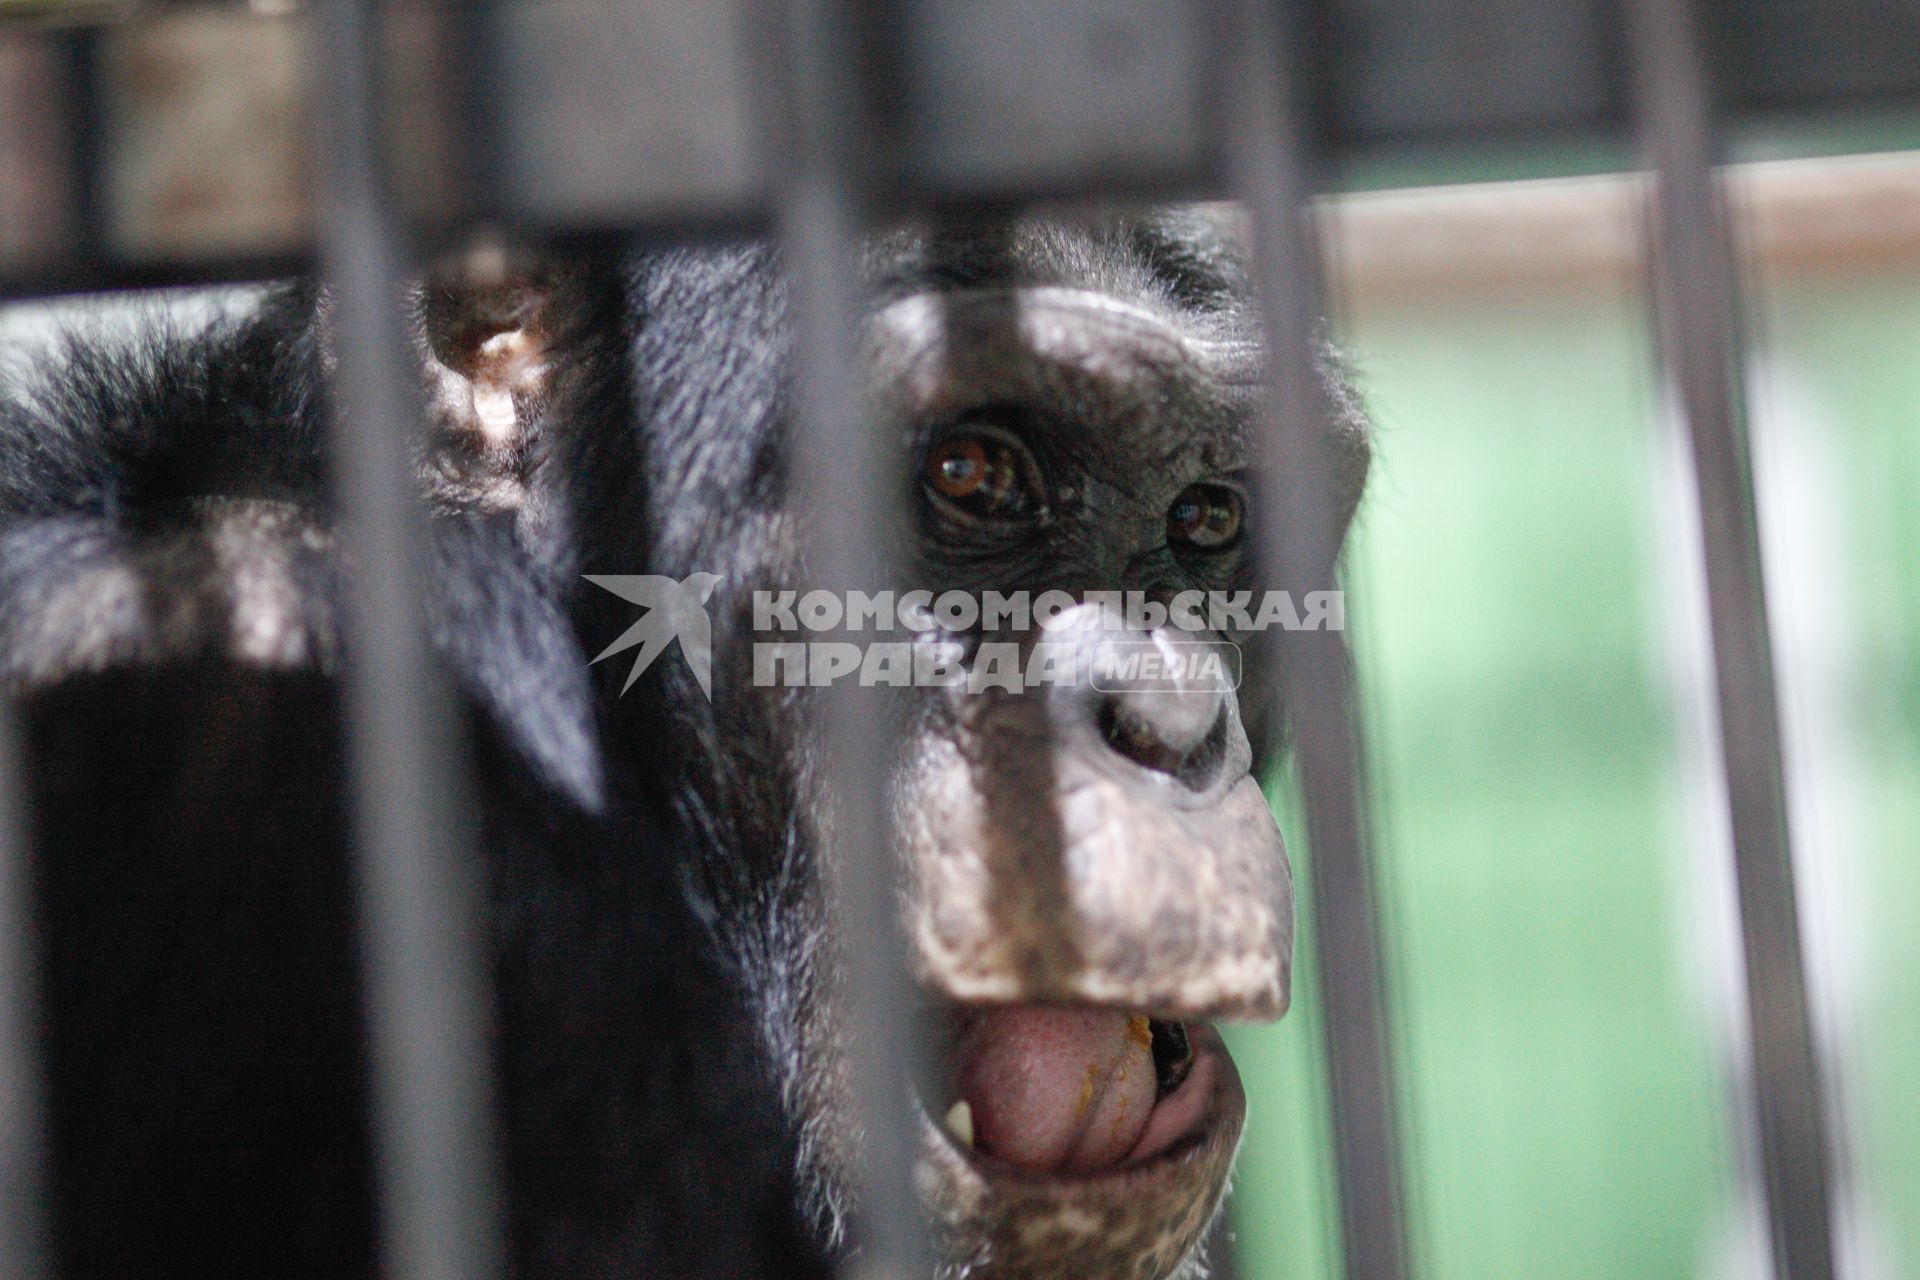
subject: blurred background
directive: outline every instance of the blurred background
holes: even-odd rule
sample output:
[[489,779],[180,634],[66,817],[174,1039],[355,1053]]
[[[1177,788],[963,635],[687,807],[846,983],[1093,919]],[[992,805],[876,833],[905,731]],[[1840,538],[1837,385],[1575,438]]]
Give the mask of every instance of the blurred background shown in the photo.
[[[1360,666],[1415,1268],[1433,1279],[1769,1276],[1763,1208],[1738,1110],[1742,988],[1689,471],[1656,368],[1640,247],[1644,190],[1616,176],[1365,194],[1339,199],[1327,219],[1339,330],[1378,426],[1376,467],[1346,568],[1351,636]],[[1920,1277],[1920,523],[1920,154],[1890,154],[1743,165],[1731,187],[1744,232],[1754,463],[1782,700],[1799,889],[1820,1032],[1850,1143],[1852,1180],[1841,1192],[1841,1254],[1852,1277]],[[1303,935],[1290,1017],[1232,1038],[1253,1102],[1235,1215],[1242,1275],[1260,1280],[1314,1280],[1341,1275],[1311,938]],[[1290,838],[1303,825],[1278,779],[1274,795]]]

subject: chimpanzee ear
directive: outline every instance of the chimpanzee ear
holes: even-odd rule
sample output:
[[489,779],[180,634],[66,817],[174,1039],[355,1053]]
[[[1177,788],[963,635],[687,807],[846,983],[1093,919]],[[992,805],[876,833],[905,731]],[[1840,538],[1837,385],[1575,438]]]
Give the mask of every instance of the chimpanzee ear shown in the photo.
[[561,280],[554,264],[494,243],[447,256],[431,266],[417,294],[416,322],[437,394],[434,407],[445,428],[457,435],[472,433],[481,448],[512,448],[522,443],[526,427],[546,390],[557,326],[553,317]]

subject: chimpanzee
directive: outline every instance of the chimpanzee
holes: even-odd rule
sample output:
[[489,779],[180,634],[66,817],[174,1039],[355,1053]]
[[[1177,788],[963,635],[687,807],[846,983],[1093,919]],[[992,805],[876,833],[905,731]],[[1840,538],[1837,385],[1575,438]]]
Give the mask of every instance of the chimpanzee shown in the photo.
[[[788,449],[791,325],[777,255],[758,242],[650,249],[607,274],[556,269],[436,275],[413,296],[428,424],[418,472],[432,514],[432,635],[468,711],[487,859],[514,1276],[815,1275],[843,1250],[859,1147],[846,1094],[836,928],[822,879],[834,854],[810,695],[755,670],[766,592],[809,586]],[[344,843],[335,596],[341,574],[323,463],[325,296],[296,284],[239,320],[117,343],[68,342],[0,406],[0,661],[23,702],[47,1020],[61,1275],[370,1274],[372,1244],[364,1047]],[[1161,1277],[1192,1270],[1236,1151],[1245,1104],[1211,1018],[1277,1016],[1288,1003],[1292,903],[1285,853],[1255,778],[1279,737],[1264,646],[1247,645],[1243,688],[1104,693],[1079,681],[1030,691],[916,688],[893,790],[914,974],[945,1035],[945,1069],[923,1085],[921,1188],[949,1275]],[[866,249],[874,448],[898,450],[915,532],[901,586],[940,592],[1246,591],[1257,586],[1246,473],[1259,400],[1261,340],[1232,223],[1208,209],[893,232]],[[627,662],[596,663],[643,612],[603,583],[639,574],[700,583],[712,637],[711,672],[669,652],[632,684]],[[1342,513],[1350,517],[1367,467],[1366,423],[1328,361]],[[1162,643],[1157,632],[1110,621],[1052,631],[1049,644]],[[971,656],[992,636],[985,627],[932,632]]]

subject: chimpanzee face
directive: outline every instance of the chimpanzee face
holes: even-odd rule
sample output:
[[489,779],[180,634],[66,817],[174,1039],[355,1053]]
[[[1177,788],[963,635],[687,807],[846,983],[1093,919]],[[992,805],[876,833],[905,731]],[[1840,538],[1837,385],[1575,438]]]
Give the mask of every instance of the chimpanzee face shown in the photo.
[[[1233,624],[1192,634],[1101,610],[1090,593],[1132,592],[1164,606],[1185,594],[1255,589],[1247,467],[1259,376],[1259,341],[1234,240],[1214,219],[1187,214],[1073,227],[1034,221],[989,236],[892,237],[870,254],[875,300],[866,341],[883,444],[899,448],[914,532],[905,587],[933,592],[1061,594],[1067,605],[1047,628],[998,620],[934,631],[972,663],[992,644],[1030,659],[1039,646],[1075,678],[1017,687],[961,683],[918,688],[892,795],[906,878],[902,907],[916,975],[947,1036],[947,1070],[926,1088],[921,1183],[954,1275],[1166,1277],[1190,1258],[1221,1199],[1241,1132],[1245,1100],[1212,1018],[1276,1018],[1288,1006],[1293,900],[1285,851],[1253,769],[1267,738],[1265,650]],[[698,442],[713,405],[690,407],[652,393],[642,336],[640,400],[686,416],[656,432],[653,469],[665,573],[728,570],[715,628],[714,704],[690,726],[706,753],[688,773],[683,811],[711,842],[701,882],[760,995],[762,1023],[782,1062],[815,1192],[831,1220],[853,1164],[831,930],[818,889],[825,808],[804,693],[754,685],[752,591],[808,587],[791,498],[770,478],[732,512],[677,518],[692,489],[726,485],[722,470],[778,478],[784,433],[771,429],[757,457],[733,456]],[[1244,680],[1174,678],[1147,688],[1088,679],[1099,651],[1238,641]],[[640,283],[650,319],[752,313],[748,270],[721,266],[699,290],[657,275]],[[1366,442],[1357,412],[1331,424],[1357,491]],[[707,342],[780,341],[776,330],[714,334]]]

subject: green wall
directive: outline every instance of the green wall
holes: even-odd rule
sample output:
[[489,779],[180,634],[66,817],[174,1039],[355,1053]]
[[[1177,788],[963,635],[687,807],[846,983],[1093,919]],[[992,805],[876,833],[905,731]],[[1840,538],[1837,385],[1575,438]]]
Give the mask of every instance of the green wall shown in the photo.
[[[1686,786],[1686,707],[1675,697],[1673,599],[1677,555],[1652,406],[1659,401],[1639,298],[1590,290],[1381,304],[1348,317],[1344,334],[1379,426],[1377,468],[1348,562],[1351,638],[1361,663],[1417,1273],[1441,1279],[1721,1276],[1740,1193],[1726,1063],[1727,1023],[1714,1013],[1697,816],[1712,803]],[[1830,563],[1851,614],[1831,663],[1845,691],[1847,846],[1802,851],[1842,860],[1857,891],[1841,921],[1849,981],[1841,1045],[1872,1233],[1900,1276],[1920,1277],[1920,1089],[1908,1083],[1920,1052],[1920,856],[1920,278],[1784,283],[1753,316],[1758,345],[1818,409],[1817,446],[1841,482],[1840,539]],[[1235,1209],[1244,1275],[1256,1280],[1338,1275],[1309,929],[1303,927],[1294,1012],[1280,1026],[1233,1033],[1254,1106]],[[1295,837],[1298,808],[1278,798],[1284,828]],[[1310,856],[1294,847],[1310,894]]]

